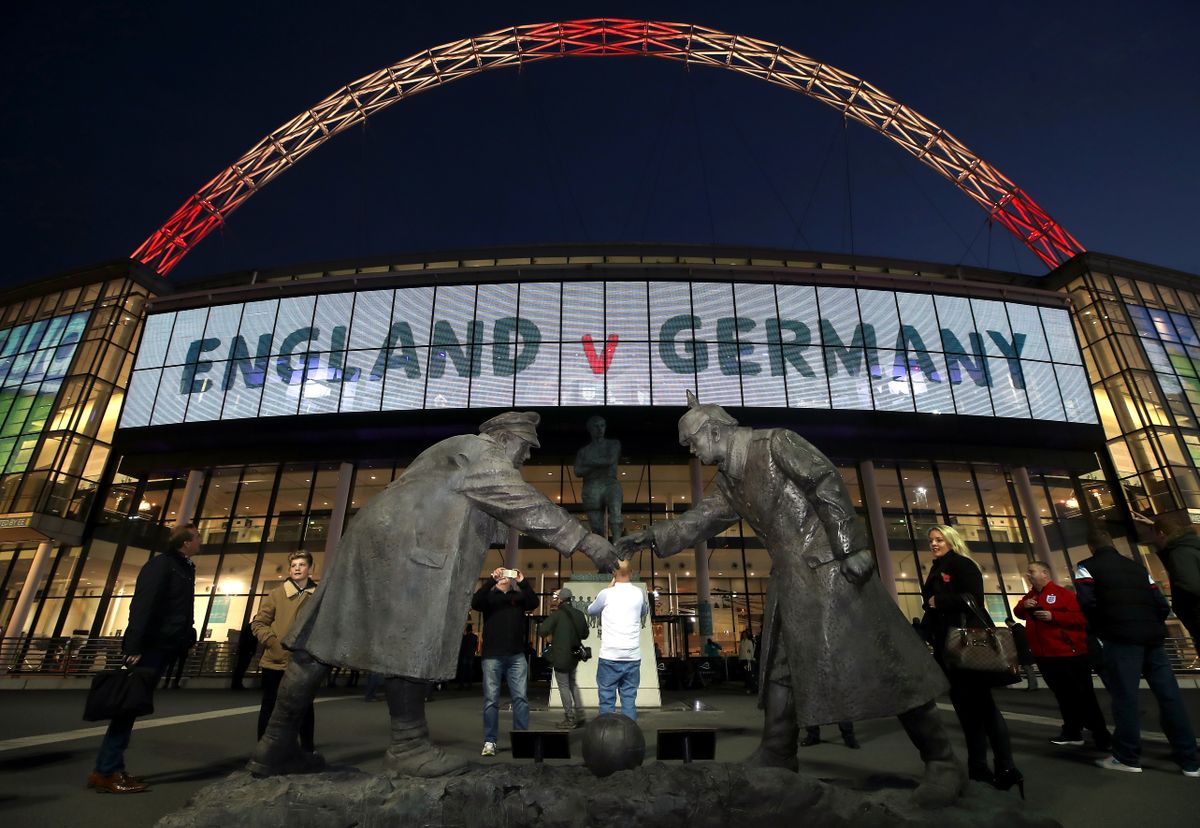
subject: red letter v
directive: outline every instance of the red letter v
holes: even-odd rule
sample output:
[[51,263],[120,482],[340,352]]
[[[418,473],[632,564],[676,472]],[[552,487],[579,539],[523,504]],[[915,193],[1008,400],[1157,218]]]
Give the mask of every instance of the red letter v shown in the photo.
[[584,350],[592,371],[597,375],[606,373],[612,361],[619,338],[618,334],[611,334],[607,340],[603,357],[598,355],[594,346],[592,336],[586,334],[581,338]]

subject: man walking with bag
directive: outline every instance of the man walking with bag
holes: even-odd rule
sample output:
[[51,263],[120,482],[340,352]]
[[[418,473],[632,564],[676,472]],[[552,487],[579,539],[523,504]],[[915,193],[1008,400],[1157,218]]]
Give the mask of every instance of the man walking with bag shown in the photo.
[[[122,644],[125,667],[154,670],[156,685],[172,655],[187,649],[197,641],[193,615],[195,584],[195,567],[191,560],[200,547],[200,537],[195,527],[189,524],[172,530],[166,552],[152,558],[139,573],[129,611],[129,620]],[[147,790],[149,785],[126,773],[124,759],[135,720],[135,716],[118,716],[111,720],[101,744],[94,769],[87,779],[87,786],[103,793],[135,793]]]
[[557,609],[538,626],[538,633],[551,642],[549,660],[553,670],[564,712],[564,719],[554,725],[560,729],[573,729],[582,727],[585,721],[582,698],[576,678],[577,667],[580,660],[577,654],[583,640],[587,639],[590,633],[586,617],[573,604],[573,594],[569,588],[564,587],[557,591]]

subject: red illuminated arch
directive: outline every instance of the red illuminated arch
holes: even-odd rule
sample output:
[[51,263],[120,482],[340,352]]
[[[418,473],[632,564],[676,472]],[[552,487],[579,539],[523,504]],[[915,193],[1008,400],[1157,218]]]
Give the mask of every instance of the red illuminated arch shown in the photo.
[[277,128],[194,194],[132,256],[164,276],[198,243],[255,192],[333,136],[406,97],[490,69],[516,66],[552,58],[639,55],[728,69],[804,93],[889,138],[958,187],[1024,243],[1050,268],[1085,249],[1015,184],[933,122],[857,77],[777,44],[690,24],[606,19],[591,19],[557,23],[527,24],[438,46],[353,81]]

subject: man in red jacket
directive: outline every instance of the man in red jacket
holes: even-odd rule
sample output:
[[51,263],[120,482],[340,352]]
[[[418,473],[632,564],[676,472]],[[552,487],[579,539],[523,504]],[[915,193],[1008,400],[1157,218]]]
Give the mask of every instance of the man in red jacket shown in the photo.
[[1029,564],[1025,576],[1032,588],[1017,604],[1014,614],[1026,622],[1026,631],[1029,647],[1044,678],[1056,698],[1063,720],[1060,734],[1051,740],[1053,744],[1063,746],[1084,746],[1083,728],[1089,729],[1097,750],[1108,751],[1111,747],[1111,737],[1093,689],[1085,629],[1086,620],[1074,593],[1054,583],[1050,568],[1046,563],[1035,561]]

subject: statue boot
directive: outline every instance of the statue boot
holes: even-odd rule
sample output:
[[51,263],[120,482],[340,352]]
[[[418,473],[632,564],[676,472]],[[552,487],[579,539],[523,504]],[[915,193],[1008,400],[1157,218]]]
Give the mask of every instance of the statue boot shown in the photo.
[[800,769],[797,756],[799,729],[795,716],[795,704],[790,686],[771,681],[764,690],[764,725],[761,743],[744,764],[759,767],[780,767],[796,772]]
[[948,806],[955,802],[961,794],[967,781],[965,770],[954,755],[948,735],[937,714],[934,702],[930,702],[900,714],[899,719],[911,741],[918,749],[925,764],[925,773],[914,794],[915,803],[924,808],[939,808]]
[[327,672],[327,666],[313,659],[307,653],[295,652],[280,685],[274,710],[263,736],[258,743],[246,767],[253,775],[263,777],[285,774],[318,772],[324,769],[325,761],[319,753],[304,751],[299,744],[299,727],[304,716]]
[[388,677],[385,684],[387,701],[391,718],[391,742],[384,759],[384,768],[388,773],[429,778],[452,775],[467,771],[468,761],[451,756],[430,741],[425,714],[425,701],[426,683],[398,677]]

